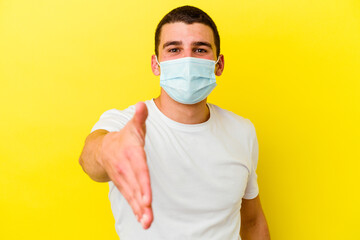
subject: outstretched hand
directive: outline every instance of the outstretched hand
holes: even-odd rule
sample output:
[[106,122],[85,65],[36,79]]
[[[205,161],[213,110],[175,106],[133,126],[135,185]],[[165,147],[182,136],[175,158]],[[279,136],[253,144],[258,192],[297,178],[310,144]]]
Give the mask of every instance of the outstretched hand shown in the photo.
[[153,214],[151,204],[152,200],[152,196],[149,173],[144,148],[145,143],[146,127],[145,122],[148,115],[148,111],[145,103],[141,102],[136,104],[136,110],[132,119],[125,125],[123,129],[118,132],[109,132],[104,138],[101,146],[99,159],[100,163],[107,173],[109,177],[125,198],[131,207],[137,219],[142,225],[144,229],[148,229],[153,221]]

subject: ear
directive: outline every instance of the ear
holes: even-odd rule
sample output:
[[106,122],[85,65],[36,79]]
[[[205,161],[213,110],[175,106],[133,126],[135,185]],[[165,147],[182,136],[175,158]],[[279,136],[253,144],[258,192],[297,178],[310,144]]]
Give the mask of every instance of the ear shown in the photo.
[[156,56],[154,55],[152,55],[151,60],[151,65],[152,71],[155,76],[159,76],[160,74],[160,67],[157,62],[156,60]]
[[221,54],[220,54],[218,63],[216,64],[215,69],[215,75],[217,76],[221,76],[224,69],[224,56]]

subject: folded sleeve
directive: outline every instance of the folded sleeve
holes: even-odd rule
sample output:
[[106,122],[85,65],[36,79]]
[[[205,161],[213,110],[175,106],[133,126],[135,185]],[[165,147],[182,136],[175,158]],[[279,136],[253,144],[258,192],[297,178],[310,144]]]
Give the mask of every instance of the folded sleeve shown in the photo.
[[132,117],[134,113],[135,109],[133,106],[132,106],[127,109],[122,111],[116,109],[112,109],[105,112],[101,115],[99,121],[95,123],[95,124],[91,130],[91,132],[101,129],[106,130],[110,132],[120,131]]

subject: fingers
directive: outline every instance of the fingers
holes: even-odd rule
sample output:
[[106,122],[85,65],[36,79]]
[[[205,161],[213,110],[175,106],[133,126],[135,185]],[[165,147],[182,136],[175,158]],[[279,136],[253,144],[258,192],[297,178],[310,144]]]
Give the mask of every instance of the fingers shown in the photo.
[[140,219],[140,221],[144,229],[148,229],[151,225],[151,224],[153,221],[153,215],[152,208],[145,208],[145,212],[143,216],[144,217]]
[[139,222],[141,223],[144,229],[149,228],[153,220],[153,216],[152,212],[151,205],[145,205],[142,196],[141,189],[135,176],[135,172],[131,171],[125,171],[127,172],[114,178],[114,184],[120,191],[132,209],[134,214]]
[[138,200],[139,197],[136,196],[138,192],[134,191],[133,186],[122,176],[120,177],[118,177],[116,181],[113,181],[115,185],[119,190],[126,200],[131,207],[135,216],[137,216],[138,220],[139,222],[140,220],[140,218],[138,217],[143,215],[140,203]]
[[141,201],[144,206],[150,206],[152,201],[152,195],[151,190],[150,177],[148,167],[146,160],[146,154],[143,148],[137,148],[137,149],[128,153],[128,156],[130,160],[130,162],[134,171],[134,178],[136,179],[137,183],[137,184],[140,188],[141,196]]
[[139,221],[145,229],[149,228],[153,219],[153,215],[151,207],[151,203],[152,199],[151,191],[150,178],[148,168],[146,162],[146,155],[144,149],[138,146],[136,147],[127,148],[124,152],[124,158],[128,160],[123,163],[122,175],[123,181],[118,185],[121,185],[121,192],[124,196],[132,208],[134,213]]
[[152,198],[150,178],[148,167],[146,160],[146,154],[143,148],[141,147],[133,148],[133,149],[127,153],[127,157],[128,157],[133,170],[133,174],[129,175],[129,178],[132,178],[132,180],[136,186],[139,186],[140,197],[139,202],[145,207],[149,207],[151,206]]
[[134,178],[134,184],[139,187],[137,194],[137,199],[141,209],[140,210],[141,214],[140,218],[140,222],[145,230],[149,228],[153,220],[153,215],[151,207],[152,196],[151,191],[150,178],[148,168],[146,161],[146,156],[145,152],[143,148],[139,148],[133,152],[130,161],[134,170],[134,175],[129,176]]

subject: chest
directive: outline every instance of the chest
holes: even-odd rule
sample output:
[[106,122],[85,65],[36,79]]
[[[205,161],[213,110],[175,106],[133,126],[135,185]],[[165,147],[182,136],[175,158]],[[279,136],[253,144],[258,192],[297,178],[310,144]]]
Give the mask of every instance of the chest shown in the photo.
[[240,136],[228,134],[223,131],[185,132],[172,131],[168,129],[152,129],[151,126],[148,130],[145,148],[147,155],[153,193],[154,203],[157,203],[168,211],[181,212],[185,214],[196,212],[222,211],[224,209],[240,209],[241,199],[244,194],[250,169],[249,163],[250,155],[246,141]]

